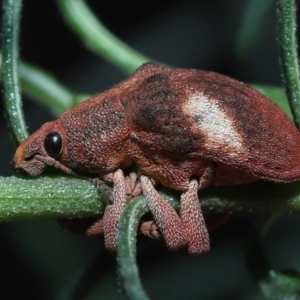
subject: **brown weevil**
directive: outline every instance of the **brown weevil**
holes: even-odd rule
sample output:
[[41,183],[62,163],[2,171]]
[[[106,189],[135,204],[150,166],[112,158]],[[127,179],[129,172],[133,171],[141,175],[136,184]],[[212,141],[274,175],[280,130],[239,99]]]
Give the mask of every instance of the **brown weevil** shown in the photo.
[[[143,193],[154,219],[154,223],[163,237],[167,247],[172,250],[187,246],[190,253],[196,255],[206,253],[210,248],[209,238],[198,198],[198,190],[211,185],[232,185],[261,180],[280,182],[296,181],[300,179],[300,136],[295,126],[277,106],[260,93],[240,82],[216,73],[196,70],[172,69],[148,63],[142,66],[126,80],[63,113],[57,120],[47,123],[22,143],[17,150],[14,159],[15,168],[33,176],[40,174],[46,166],[53,166],[69,173],[88,172],[95,181],[101,180],[114,182],[113,196],[105,211],[102,221],[106,247],[112,251],[116,249],[118,224],[126,203],[126,194],[129,190],[134,194]],[[156,183],[182,192],[179,215],[158,193],[155,188]],[[123,176],[126,171],[130,176]]]

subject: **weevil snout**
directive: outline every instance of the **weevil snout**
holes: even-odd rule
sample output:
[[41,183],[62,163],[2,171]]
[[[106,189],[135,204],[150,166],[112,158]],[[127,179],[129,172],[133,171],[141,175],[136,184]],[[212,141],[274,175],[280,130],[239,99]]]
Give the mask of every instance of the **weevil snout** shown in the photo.
[[18,148],[13,159],[12,163],[15,170],[15,171],[24,175],[36,176],[40,174],[44,170],[45,166],[45,164],[36,158],[35,158],[34,154],[31,154],[27,153],[26,149],[26,142],[25,140]]
[[20,173],[32,176],[40,175],[47,165],[37,157],[44,154],[43,143],[43,138],[41,138],[39,133],[36,132],[22,142],[17,149],[12,162],[15,170]]
[[18,148],[13,159],[14,168],[19,172],[32,176],[36,176],[41,174],[47,166],[52,166],[70,174],[77,176],[77,174],[67,165],[68,161],[63,159],[69,157],[67,147],[64,147],[64,129],[60,121],[58,119],[57,121],[49,122],[45,124],[38,130],[21,143]]
[[23,172],[28,173],[24,168],[24,163],[26,160],[24,158],[24,143],[23,143],[18,147],[13,159],[12,164],[15,170],[15,171],[25,173]]

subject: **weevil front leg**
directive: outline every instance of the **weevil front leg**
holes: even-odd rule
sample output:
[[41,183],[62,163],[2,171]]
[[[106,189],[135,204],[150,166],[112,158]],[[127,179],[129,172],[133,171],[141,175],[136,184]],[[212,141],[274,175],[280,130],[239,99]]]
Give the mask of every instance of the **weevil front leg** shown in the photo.
[[[115,251],[116,249],[118,225],[126,204],[134,197],[140,194],[141,190],[139,182],[138,182],[136,173],[132,172],[125,179],[122,170],[118,170],[114,173],[110,173],[103,176],[104,181],[98,177],[90,179],[101,193],[109,201],[103,218],[90,218],[86,220],[78,219],[74,219],[68,220],[64,219],[58,220],[59,225],[64,228],[75,234],[92,236],[104,234],[105,238],[105,243],[108,250]],[[114,184],[113,190],[105,184],[105,181],[113,182]]]
[[182,194],[181,199],[180,213],[182,221],[184,224],[186,231],[188,235],[188,252],[193,255],[202,255],[208,252],[210,248],[210,241],[208,231],[206,227],[205,221],[203,216],[198,197],[198,182],[196,179],[192,179],[189,184],[189,188],[186,192]]
[[158,193],[154,187],[150,179],[146,176],[142,175],[140,178],[141,186],[142,190],[147,202],[147,204],[160,231],[165,240],[166,245],[169,250],[175,251],[187,245],[188,240],[186,232],[184,225],[179,216],[171,205],[164,200]]
[[118,169],[113,175],[113,198],[107,206],[104,213],[103,222],[104,239],[106,248],[108,251],[115,252],[117,247],[117,240],[118,228],[119,222],[125,208],[127,202],[126,199],[126,188],[125,179],[122,170]]

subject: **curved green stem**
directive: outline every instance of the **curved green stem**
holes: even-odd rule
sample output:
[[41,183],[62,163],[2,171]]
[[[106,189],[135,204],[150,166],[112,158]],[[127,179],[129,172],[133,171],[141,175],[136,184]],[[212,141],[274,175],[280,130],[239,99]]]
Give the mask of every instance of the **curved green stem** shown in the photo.
[[300,86],[299,77],[298,52],[298,47],[296,33],[296,5],[294,0],[277,0],[278,22],[278,38],[281,56],[280,55],[280,60],[283,76],[284,83],[288,99],[296,125],[300,130]]
[[21,61],[20,66],[20,79],[22,88],[25,93],[34,99],[38,102],[44,105],[52,111],[54,115],[58,116],[59,115],[76,104],[90,97],[90,95],[79,94],[69,90],[54,78],[53,76],[37,67]]
[[[53,219],[67,217],[76,217],[91,216],[103,212],[106,201],[92,184],[88,181],[78,178],[57,176],[44,176],[26,179],[14,177],[0,177],[0,221],[12,221],[42,218],[49,218]],[[272,211],[277,212],[300,212],[300,183],[281,184],[277,184],[266,182],[256,182],[250,184],[234,186],[214,187],[205,189],[200,191],[199,196],[203,210],[207,213],[256,212],[268,212]],[[159,191],[163,198],[167,201],[174,207],[178,209],[180,194],[160,187]]]
[[3,63],[3,75],[5,106],[11,129],[13,136],[18,143],[24,140],[28,135],[22,112],[18,70],[19,58],[18,40],[21,6],[21,0],[4,0],[3,2],[2,39]]
[[90,49],[126,72],[132,73],[136,69],[142,64],[153,60],[139,53],[120,40],[107,29],[96,17],[83,0],[57,0],[59,7],[64,18],[68,25]]
[[129,299],[136,300],[145,300],[149,298],[144,290],[139,276],[137,264],[136,259],[136,238],[139,221],[144,214],[148,211],[148,208],[145,199],[142,197],[135,197],[126,207],[121,219],[119,227],[117,258],[119,268],[120,276],[122,283],[123,290]]
[[[73,92],[63,85],[52,75],[38,67],[28,63],[20,61],[19,70],[19,74],[21,87],[23,92],[37,102],[47,107],[56,117],[62,113],[73,106],[89,98],[91,95],[82,94]],[[2,75],[3,71],[3,65],[4,64],[0,63],[0,71],[1,75]],[[2,62],[2,55],[0,52],[0,62]],[[3,80],[3,76],[2,76],[0,76],[0,80]]]

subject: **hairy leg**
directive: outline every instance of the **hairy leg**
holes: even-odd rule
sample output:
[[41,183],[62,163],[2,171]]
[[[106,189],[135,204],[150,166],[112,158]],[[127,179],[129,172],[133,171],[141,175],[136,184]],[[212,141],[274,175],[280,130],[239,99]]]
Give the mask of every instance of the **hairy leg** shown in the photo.
[[185,230],[184,225],[179,216],[170,204],[169,204],[158,194],[153,185],[150,179],[146,176],[142,175],[140,178],[141,186],[143,193],[146,198],[147,204],[160,231],[165,240],[167,248],[173,251],[177,250],[187,245],[187,235]]
[[118,225],[123,212],[126,205],[126,190],[125,179],[122,170],[118,169],[113,176],[113,201],[108,204],[105,210],[103,221],[103,226],[105,245],[107,250],[112,252],[116,251],[117,243]]
[[208,252],[210,248],[210,241],[209,236],[204,219],[201,209],[198,197],[198,180],[194,179],[190,181],[188,191],[182,194],[181,200],[180,213],[182,221],[184,224],[186,231],[188,235],[188,252],[193,255],[200,255],[204,254]]

